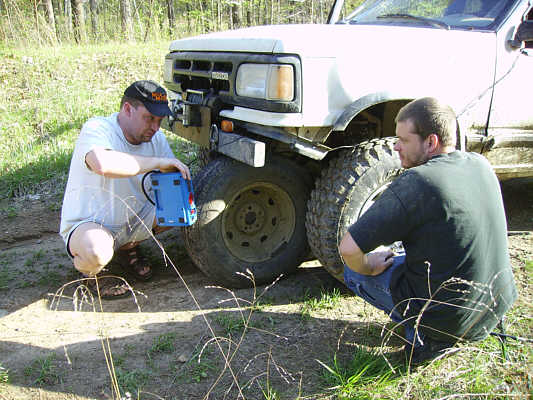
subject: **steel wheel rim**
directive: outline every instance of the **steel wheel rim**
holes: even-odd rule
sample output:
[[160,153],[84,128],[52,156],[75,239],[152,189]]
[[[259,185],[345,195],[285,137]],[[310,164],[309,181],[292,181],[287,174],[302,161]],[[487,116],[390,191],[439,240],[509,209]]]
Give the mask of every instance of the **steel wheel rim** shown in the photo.
[[242,189],[231,199],[223,213],[222,224],[222,234],[225,245],[233,256],[243,261],[252,263],[265,261],[272,258],[275,253],[288,243],[294,232],[296,225],[296,212],[294,203],[288,193],[276,185],[268,183],[255,183]]

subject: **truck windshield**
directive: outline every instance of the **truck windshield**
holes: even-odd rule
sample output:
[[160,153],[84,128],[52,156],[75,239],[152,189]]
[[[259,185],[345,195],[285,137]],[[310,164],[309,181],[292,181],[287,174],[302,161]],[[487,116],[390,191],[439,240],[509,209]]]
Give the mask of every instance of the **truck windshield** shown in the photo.
[[367,0],[339,23],[360,24],[418,25],[435,27],[447,29],[495,29],[508,12],[519,0],[393,0]]

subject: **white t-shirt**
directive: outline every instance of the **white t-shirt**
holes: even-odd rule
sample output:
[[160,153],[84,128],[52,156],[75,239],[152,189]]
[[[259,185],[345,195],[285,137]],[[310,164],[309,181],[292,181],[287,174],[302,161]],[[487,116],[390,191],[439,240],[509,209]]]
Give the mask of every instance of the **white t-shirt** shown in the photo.
[[91,171],[86,164],[85,159],[87,153],[96,148],[108,149],[140,156],[155,157],[175,157],[163,133],[159,131],[155,134],[150,142],[133,145],[126,140],[117,120],[118,112],[108,117],[98,117],[88,120],[83,126],[77,140],[71,162],[68,180],[63,201],[61,217],[60,233],[66,243],[71,229],[81,221],[89,220],[108,225],[123,225],[136,213],[143,207],[147,200],[141,188],[142,175],[125,178],[110,178],[99,175]]

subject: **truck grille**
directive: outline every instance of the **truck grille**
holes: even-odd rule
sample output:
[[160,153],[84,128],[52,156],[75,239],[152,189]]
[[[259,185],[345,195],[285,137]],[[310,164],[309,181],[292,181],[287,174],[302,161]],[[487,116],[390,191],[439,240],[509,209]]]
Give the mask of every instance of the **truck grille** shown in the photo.
[[233,62],[221,62],[205,60],[187,59],[176,60],[174,66],[174,75],[173,73],[174,82],[181,86],[182,91],[189,89],[196,89],[213,90],[214,94],[219,94],[223,92],[229,93],[231,88],[230,84],[230,80],[233,70]]

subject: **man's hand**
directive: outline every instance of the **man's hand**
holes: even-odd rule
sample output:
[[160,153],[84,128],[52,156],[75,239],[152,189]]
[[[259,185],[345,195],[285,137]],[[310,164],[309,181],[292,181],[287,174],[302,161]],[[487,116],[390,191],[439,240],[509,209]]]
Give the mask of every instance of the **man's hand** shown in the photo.
[[364,254],[352,237],[348,231],[344,236],[339,246],[339,251],[346,264],[347,267],[356,272],[363,275],[370,275],[372,276],[379,275],[393,264],[393,257],[394,253],[390,250],[386,251],[370,253],[368,255]]
[[188,167],[183,163],[177,159],[173,158],[158,158],[159,164],[158,169],[162,172],[167,172],[180,171],[184,179],[190,180],[191,178],[190,172]]
[[394,253],[390,250],[382,251],[370,253],[366,255],[366,261],[371,271],[371,275],[375,276],[380,274],[383,272],[393,264],[394,258],[393,259]]

